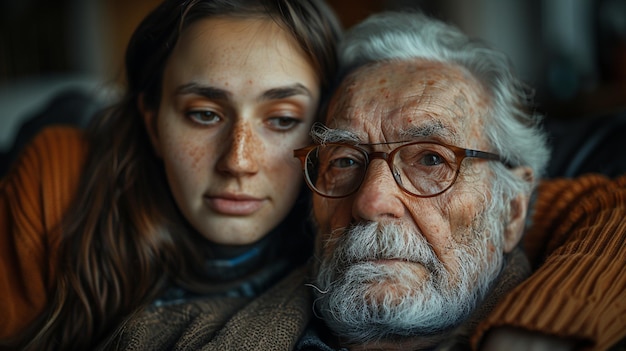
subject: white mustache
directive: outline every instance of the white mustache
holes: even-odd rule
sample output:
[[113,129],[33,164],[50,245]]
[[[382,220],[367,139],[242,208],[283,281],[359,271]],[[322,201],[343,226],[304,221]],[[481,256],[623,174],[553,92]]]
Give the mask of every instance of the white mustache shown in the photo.
[[441,272],[444,266],[430,245],[422,235],[411,230],[405,226],[394,223],[387,223],[370,222],[359,224],[346,228],[336,230],[326,244],[335,243],[331,261],[342,267],[365,261],[384,260],[400,260],[419,263],[433,273]]

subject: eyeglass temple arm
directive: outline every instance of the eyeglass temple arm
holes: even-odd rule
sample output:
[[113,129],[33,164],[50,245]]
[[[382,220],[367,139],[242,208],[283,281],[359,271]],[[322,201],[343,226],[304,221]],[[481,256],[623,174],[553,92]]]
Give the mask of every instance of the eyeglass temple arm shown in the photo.
[[299,149],[293,150],[293,156],[301,161],[302,167],[304,168],[306,164],[306,157],[310,151],[314,146],[310,146]]
[[515,166],[507,160],[502,157],[499,155],[492,153],[482,151],[466,149],[465,152],[466,157],[480,158],[490,160],[498,161],[502,163],[508,168],[515,168]]

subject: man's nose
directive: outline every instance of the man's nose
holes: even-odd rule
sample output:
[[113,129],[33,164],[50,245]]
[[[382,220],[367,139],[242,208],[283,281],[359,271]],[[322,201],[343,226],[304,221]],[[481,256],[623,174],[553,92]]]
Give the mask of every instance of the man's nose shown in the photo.
[[390,170],[387,164],[384,160],[376,159],[371,161],[364,179],[358,191],[357,191],[353,205],[353,217],[358,220],[374,221],[393,218],[401,218],[405,213],[405,208],[399,197],[402,190],[398,187]]
[[241,121],[237,121],[234,125],[227,144],[221,157],[218,163],[218,169],[223,172],[236,176],[240,176],[257,173],[259,169],[258,164],[258,160],[262,147],[252,126],[248,123]]

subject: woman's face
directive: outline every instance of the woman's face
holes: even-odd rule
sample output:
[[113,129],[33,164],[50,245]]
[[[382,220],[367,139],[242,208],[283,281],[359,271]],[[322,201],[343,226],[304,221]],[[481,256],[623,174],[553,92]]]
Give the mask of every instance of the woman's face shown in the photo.
[[253,243],[268,233],[283,220],[294,204],[301,186],[302,178],[298,162],[293,156],[293,150],[308,144],[308,135],[319,100],[319,81],[316,73],[293,39],[285,31],[269,20],[251,19],[213,18],[198,21],[184,31],[165,66],[161,100],[158,111],[142,109],[155,151],[163,161],[169,185],[175,200],[182,213],[195,229],[212,242],[227,245],[241,245]]

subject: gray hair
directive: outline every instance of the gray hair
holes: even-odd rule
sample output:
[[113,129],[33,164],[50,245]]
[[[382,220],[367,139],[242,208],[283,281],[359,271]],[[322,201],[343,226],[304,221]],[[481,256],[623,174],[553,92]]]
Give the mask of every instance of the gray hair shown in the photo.
[[514,176],[498,163],[492,163],[496,178],[501,180],[494,190],[505,193],[505,198],[521,191],[530,193],[536,184],[536,180],[544,174],[549,155],[546,136],[540,127],[541,117],[531,110],[532,91],[514,76],[511,63],[505,55],[481,42],[471,39],[456,28],[452,26],[417,12],[384,12],[370,17],[347,32],[340,46],[340,62],[341,78],[363,65],[380,61],[425,59],[431,61],[455,64],[465,68],[481,82],[492,99],[491,112],[485,119],[485,132],[487,140],[494,149],[498,153],[514,166],[529,166],[533,171],[535,181],[531,183]]

